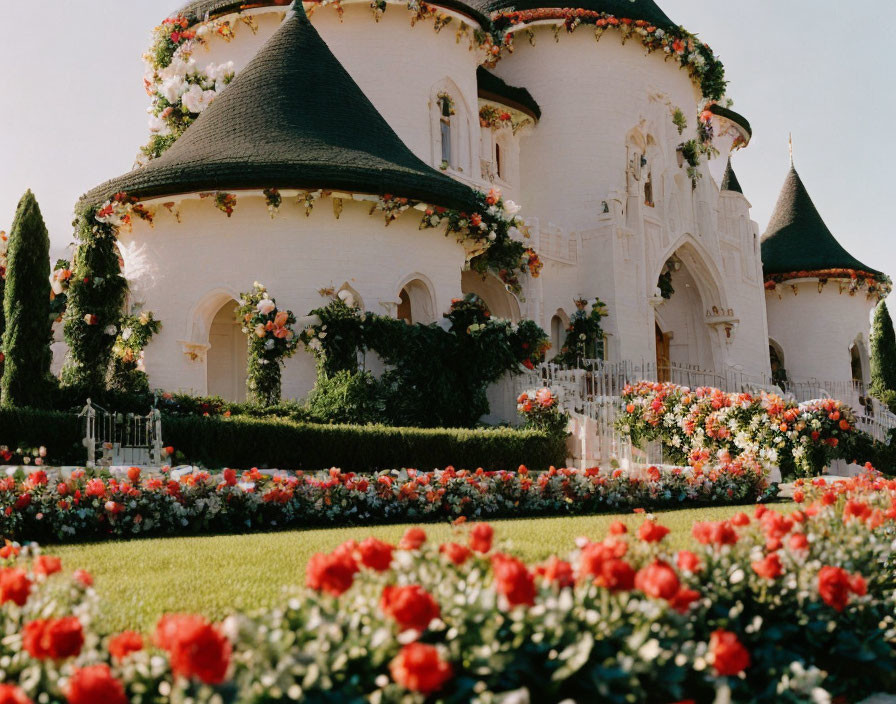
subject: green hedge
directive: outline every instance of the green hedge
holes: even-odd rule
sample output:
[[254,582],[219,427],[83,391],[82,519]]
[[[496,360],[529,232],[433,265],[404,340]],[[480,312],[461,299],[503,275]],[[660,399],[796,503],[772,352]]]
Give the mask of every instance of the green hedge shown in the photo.
[[83,445],[83,432],[81,419],[77,415],[59,412],[30,409],[0,409],[0,445],[8,446],[12,450],[46,446],[48,450],[47,463],[70,465],[83,464],[86,459],[86,451]]
[[521,463],[533,469],[545,469],[552,465],[561,466],[565,463],[565,441],[542,433],[509,429],[437,429],[399,428],[382,426],[320,425],[281,420],[239,418],[163,417],[163,436],[165,443],[172,446],[189,460],[210,467],[228,466],[241,469],[254,466],[314,470],[336,466],[346,471],[362,471],[406,467],[429,469],[451,465],[459,468],[516,469]]
[[[533,469],[545,469],[551,465],[562,466],[565,461],[565,441],[537,432],[508,429],[425,429],[376,426],[322,425],[295,422],[285,419],[259,419],[244,417],[178,417],[165,415],[163,419],[163,442],[181,452],[187,461],[213,468],[230,467],[242,469],[254,466],[314,470],[335,466],[347,471],[367,471],[406,467],[429,469],[451,465],[458,468],[515,469],[522,463]],[[0,444],[12,448],[46,446],[50,463],[83,464],[86,459],[80,418],[73,414],[25,409],[0,409]]]

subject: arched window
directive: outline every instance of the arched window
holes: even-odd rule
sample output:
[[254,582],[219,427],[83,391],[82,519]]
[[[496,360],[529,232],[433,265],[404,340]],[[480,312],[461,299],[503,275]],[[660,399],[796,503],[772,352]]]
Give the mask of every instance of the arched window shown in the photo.
[[447,94],[440,94],[439,99],[440,121],[441,157],[441,164],[442,168],[454,167],[452,143],[452,127],[451,118],[454,113],[452,99]]
[[654,196],[653,189],[652,172],[649,171],[645,180],[644,193],[644,197],[645,205],[649,207],[654,207]]
[[784,356],[782,351],[776,342],[769,340],[769,351],[770,365],[772,376],[772,382],[776,385],[783,389],[788,381],[787,373],[784,364]]
[[862,361],[858,346],[854,343],[850,348],[851,377],[853,382],[860,385],[864,384],[864,375]]
[[434,310],[434,302],[430,287],[420,278],[414,278],[403,286],[399,294],[399,303],[396,313],[397,318],[409,324],[415,323],[428,324],[435,321]]
[[495,145],[495,158],[496,172],[499,179],[505,180],[505,168],[504,161],[502,158],[502,153],[501,146],[498,142]]

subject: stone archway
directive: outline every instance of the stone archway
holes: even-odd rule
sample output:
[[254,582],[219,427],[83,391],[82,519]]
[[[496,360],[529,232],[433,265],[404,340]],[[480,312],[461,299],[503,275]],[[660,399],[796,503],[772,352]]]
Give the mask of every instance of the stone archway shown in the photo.
[[434,299],[431,286],[422,275],[412,275],[401,285],[398,297],[399,301],[396,317],[408,323],[430,324],[436,320]]
[[222,304],[212,319],[209,329],[208,342],[209,346],[206,357],[207,386],[208,394],[212,396],[219,396],[225,400],[241,402],[246,400],[247,360],[247,341],[237,316],[239,305],[236,301],[231,299]]
[[484,277],[475,271],[468,270],[462,272],[461,284],[464,295],[474,293],[482,299],[492,316],[510,320],[514,322],[519,322],[521,318],[519,302],[506,288],[504,284],[494,275],[489,274]]

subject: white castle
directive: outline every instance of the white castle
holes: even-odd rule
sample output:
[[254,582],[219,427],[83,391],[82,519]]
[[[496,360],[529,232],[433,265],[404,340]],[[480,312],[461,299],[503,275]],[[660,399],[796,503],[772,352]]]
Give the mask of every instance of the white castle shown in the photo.
[[[246,343],[234,313],[240,293],[261,280],[282,306],[302,315],[323,304],[320,289],[345,290],[365,309],[423,323],[438,321],[456,297],[477,293],[496,317],[534,320],[551,334],[555,352],[561,346],[575,300],[601,298],[608,308],[603,355],[609,361],[655,361],[659,368],[683,366],[765,380],[777,378],[867,382],[869,313],[889,284],[885,276],[850,257],[829,232],[793,170],[763,242],[729,159],[752,138],[749,122],[726,106],[718,61],[709,48],[675,25],[652,0],[583,0],[559,10],[532,0],[437,0],[336,0],[290,9],[283,0],[199,0],[182,9],[155,32],[157,54],[148,55],[155,159],[87,194],[97,203],[122,190],[155,213],[152,225],[138,219],[119,239],[132,299],[164,323],[144,354],[151,386],[241,400],[245,395]],[[419,229],[420,213],[405,212],[387,226],[370,208],[384,193],[446,208],[461,208],[471,188],[485,192],[495,187],[521,207],[531,245],[544,265],[539,277],[520,276],[522,291],[515,293],[497,276],[468,271],[469,247],[432,229]],[[283,397],[302,398],[316,381],[313,357],[302,352],[287,362],[283,375]]]

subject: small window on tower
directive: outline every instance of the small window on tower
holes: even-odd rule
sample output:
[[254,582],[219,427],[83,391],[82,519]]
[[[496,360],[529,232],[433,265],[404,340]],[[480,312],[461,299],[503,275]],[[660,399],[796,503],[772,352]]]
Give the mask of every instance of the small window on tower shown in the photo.
[[645,182],[644,190],[645,198],[645,205],[649,207],[654,207],[654,198],[652,178],[652,173],[648,172]]
[[505,175],[501,148],[500,144],[495,144],[495,161],[496,171],[499,178],[504,179]]
[[451,98],[446,95],[439,96],[440,110],[440,128],[441,150],[441,168],[444,169],[453,166],[452,159],[451,126],[451,117],[454,111]]

